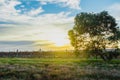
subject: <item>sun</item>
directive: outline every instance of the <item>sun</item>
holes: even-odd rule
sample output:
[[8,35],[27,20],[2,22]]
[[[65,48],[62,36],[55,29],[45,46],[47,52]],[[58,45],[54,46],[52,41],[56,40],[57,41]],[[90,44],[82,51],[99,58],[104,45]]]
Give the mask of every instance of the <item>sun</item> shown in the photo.
[[69,44],[69,40],[64,36],[66,35],[60,34],[54,34],[54,36],[51,36],[47,39],[50,41],[57,47],[58,45],[58,47],[63,46],[67,44]]
[[[40,41],[38,40],[38,42],[36,42],[36,44],[44,44],[42,46],[37,46],[37,48],[39,48],[42,47],[43,49],[45,49],[45,50],[66,50],[66,49],[71,49],[72,47],[71,48],[70,41],[69,41],[67,34],[64,34],[63,32],[59,33],[57,31],[56,33],[52,33],[52,34],[47,32],[47,31],[46,36],[44,36],[44,40],[41,42],[41,40]],[[40,39],[40,38],[39,38]],[[45,44],[45,45],[44,45]]]
[[58,46],[64,46],[65,44],[61,42],[57,43],[55,43],[57,47]]
[[57,46],[63,46],[67,44],[67,41],[64,39],[56,39],[52,40],[56,47]]

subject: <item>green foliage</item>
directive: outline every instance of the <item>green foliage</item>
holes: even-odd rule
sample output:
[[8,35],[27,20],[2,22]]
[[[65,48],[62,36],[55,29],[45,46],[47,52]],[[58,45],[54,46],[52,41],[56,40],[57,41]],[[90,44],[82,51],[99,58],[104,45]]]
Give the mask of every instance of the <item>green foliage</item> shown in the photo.
[[[110,60],[114,57],[109,57],[109,58],[107,57],[112,55],[111,54],[110,52],[107,52],[108,47],[109,48],[113,49],[117,49],[118,48],[118,44],[120,37],[120,31],[118,26],[117,28],[117,24],[115,18],[114,18],[110,15],[109,15],[107,11],[102,11],[104,12],[96,13],[86,13],[82,12],[82,13],[76,15],[75,20],[75,24],[72,30],[69,31],[68,34],[70,38],[72,46],[74,47],[76,51],[83,50],[87,50],[88,52],[100,57],[105,60]],[[114,56],[113,54],[112,56]],[[114,52],[115,54],[115,51]]]

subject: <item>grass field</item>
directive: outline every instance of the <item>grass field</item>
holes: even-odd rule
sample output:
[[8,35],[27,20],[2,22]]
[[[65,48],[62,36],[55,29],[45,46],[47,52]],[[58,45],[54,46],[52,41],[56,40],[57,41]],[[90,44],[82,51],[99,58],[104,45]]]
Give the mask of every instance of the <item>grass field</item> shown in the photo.
[[101,60],[89,59],[81,59],[67,58],[69,59],[61,58],[0,58],[0,80],[120,80],[120,60],[114,60],[110,62],[105,62]]

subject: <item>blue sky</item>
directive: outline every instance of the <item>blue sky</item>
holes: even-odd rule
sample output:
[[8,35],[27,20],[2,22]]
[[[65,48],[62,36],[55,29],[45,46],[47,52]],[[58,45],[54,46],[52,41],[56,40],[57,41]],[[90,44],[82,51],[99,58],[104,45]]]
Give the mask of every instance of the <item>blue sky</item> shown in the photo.
[[56,50],[71,49],[70,42],[67,34],[68,30],[72,28],[74,24],[74,18],[76,15],[77,14],[81,12],[100,12],[104,10],[108,11],[111,15],[115,17],[118,23],[119,26],[120,24],[120,0],[0,0],[0,45],[0,51],[14,51],[18,49],[21,50],[26,51],[38,50],[41,48],[44,50]]

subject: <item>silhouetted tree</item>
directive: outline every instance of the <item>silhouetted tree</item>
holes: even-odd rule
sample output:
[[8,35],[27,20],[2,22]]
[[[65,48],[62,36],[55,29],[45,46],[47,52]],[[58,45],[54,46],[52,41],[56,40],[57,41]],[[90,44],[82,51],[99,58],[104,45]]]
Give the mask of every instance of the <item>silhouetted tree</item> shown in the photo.
[[[112,59],[117,56],[118,56],[118,44],[120,37],[120,31],[118,26],[117,28],[117,24],[115,18],[114,18],[110,15],[109,15],[107,11],[102,11],[104,12],[96,13],[89,13],[83,12],[79,14],[76,15],[75,20],[75,24],[72,30],[69,30],[68,34],[70,38],[72,46],[74,47],[76,52],[79,52],[80,50],[84,50],[92,54],[90,55],[99,56],[104,60],[107,61]],[[111,52],[112,51],[107,51],[107,48],[115,49],[115,50]]]

